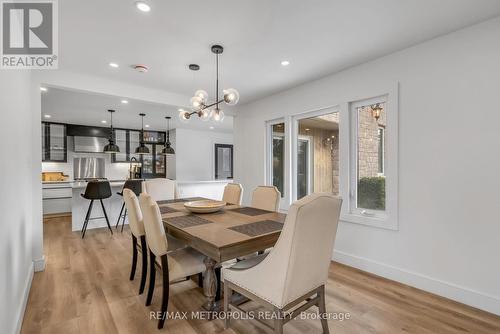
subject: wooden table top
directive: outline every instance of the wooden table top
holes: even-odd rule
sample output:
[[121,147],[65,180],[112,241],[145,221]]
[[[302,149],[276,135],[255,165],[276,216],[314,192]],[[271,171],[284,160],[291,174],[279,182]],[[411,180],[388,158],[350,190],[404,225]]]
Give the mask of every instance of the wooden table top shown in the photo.
[[[249,208],[236,205],[228,205],[219,212],[208,214],[194,214],[183,208],[186,200],[180,199],[175,202],[171,201],[158,203],[160,210],[166,212],[161,215],[167,233],[185,242],[190,246],[218,262],[223,262],[274,246],[279,236],[286,215],[278,212],[261,211],[257,209]],[[195,220],[191,227],[183,223],[179,224],[175,217],[184,217]],[[207,220],[198,222],[193,216]],[[264,222],[249,226],[245,225],[256,222]],[[234,227],[243,231],[242,232],[234,231]],[[280,227],[275,222],[282,223]],[[265,233],[266,229],[273,230]]]

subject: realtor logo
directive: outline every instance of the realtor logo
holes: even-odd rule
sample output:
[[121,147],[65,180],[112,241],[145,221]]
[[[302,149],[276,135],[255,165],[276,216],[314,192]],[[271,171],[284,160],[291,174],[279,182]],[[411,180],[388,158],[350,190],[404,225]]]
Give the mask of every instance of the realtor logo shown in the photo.
[[36,0],[28,2],[5,0],[1,0],[1,29],[2,47],[0,68],[5,69],[57,69],[58,63],[57,8],[57,4],[56,0]]

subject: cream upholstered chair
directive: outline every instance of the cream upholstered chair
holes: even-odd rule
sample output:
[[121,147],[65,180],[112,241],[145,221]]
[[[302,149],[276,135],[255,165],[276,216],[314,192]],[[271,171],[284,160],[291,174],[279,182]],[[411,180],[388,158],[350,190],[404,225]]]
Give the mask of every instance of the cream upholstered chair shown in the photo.
[[[154,179],[149,179],[142,182],[142,192],[149,194],[155,202],[160,201],[167,200],[171,200],[176,198],[176,181],[165,178],[156,178]],[[187,246],[184,242],[169,235],[167,236],[169,243],[169,250],[179,249]]]
[[228,183],[225,187],[224,189],[222,201],[224,201],[230,204],[234,204],[241,205],[243,192],[243,189],[241,185],[237,183]]
[[176,181],[165,178],[153,178],[155,179],[150,179],[143,181],[142,186],[142,192],[148,193],[154,201],[170,200],[176,198]]
[[[284,324],[312,306],[318,306],[320,313],[325,313],[325,287],[332,255],[342,200],[338,197],[328,194],[312,194],[298,201],[291,205],[280,236],[275,246],[267,256],[261,256],[247,260],[252,262],[248,266],[244,260],[234,266],[223,270],[224,284],[224,306],[226,313],[231,308],[239,309],[230,303],[232,292],[235,291],[272,309],[277,316],[274,322],[275,333],[282,333]],[[322,319],[323,332],[328,334],[328,325],[326,319]],[[284,312],[296,307],[286,318]],[[226,316],[226,327],[229,327],[229,317]]]
[[182,280],[189,276],[197,274],[205,270],[204,260],[205,256],[189,247],[173,251],[169,251],[168,243],[163,225],[160,211],[158,205],[149,194],[141,193],[139,201],[143,216],[147,245],[150,257],[150,278],[146,302],[146,306],[151,305],[154,290],[156,273],[155,262],[156,257],[160,257],[160,262],[163,275],[163,289],[160,319],[158,325],[159,330],[163,327],[166,317],[166,312],[168,307],[169,291],[170,284]]
[[139,291],[139,295],[143,293],[145,286],[147,274],[147,265],[148,265],[146,240],[142,214],[137,196],[131,189],[125,188],[122,192],[126,209],[128,213],[128,219],[132,237],[132,264],[130,276],[130,280],[134,280],[137,263],[138,249],[137,239],[140,240],[142,259],[142,271]]
[[259,186],[253,191],[252,198],[251,207],[269,211],[278,211],[280,202],[281,194],[278,189],[274,186]]

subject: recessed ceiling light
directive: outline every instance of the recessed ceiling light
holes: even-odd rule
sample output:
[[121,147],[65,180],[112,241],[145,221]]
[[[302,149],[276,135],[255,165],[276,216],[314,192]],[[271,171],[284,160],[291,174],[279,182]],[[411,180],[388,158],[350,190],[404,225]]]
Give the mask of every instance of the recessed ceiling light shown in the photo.
[[281,63],[282,66],[288,66],[290,63],[290,61],[286,60],[282,60]]
[[212,126],[210,126],[210,129],[213,130],[215,128]]
[[46,114],[45,113],[44,118],[48,118],[46,119],[51,118],[51,115],[47,114]]
[[147,124],[143,127],[148,128],[151,126]]
[[117,68],[120,66],[116,63],[112,62],[108,64],[110,65],[109,66],[113,68]]
[[40,87],[40,91],[45,92],[47,92],[48,89],[45,87]]
[[309,128],[305,128],[305,131],[310,131],[310,129]]
[[102,123],[104,124],[108,122],[105,120],[101,120],[101,124]]
[[124,104],[128,104],[129,103],[128,100],[121,100],[121,103]]
[[135,4],[136,8],[143,12],[148,12],[152,9],[151,8],[146,2],[142,1],[137,1]]

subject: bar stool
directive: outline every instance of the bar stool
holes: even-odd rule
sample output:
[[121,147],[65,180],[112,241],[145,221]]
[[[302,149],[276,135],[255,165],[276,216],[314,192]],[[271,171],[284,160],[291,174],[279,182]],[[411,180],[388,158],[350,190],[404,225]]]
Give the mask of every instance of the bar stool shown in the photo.
[[82,229],[82,240],[85,235],[89,220],[99,219],[103,217],[90,218],[94,200],[99,200],[109,229],[112,235],[113,234],[106,211],[102,200],[112,196],[111,189],[109,181],[89,181],[85,189],[85,193],[80,195],[84,198],[90,200],[90,203],[88,209]]
[[[123,188],[121,192],[117,192],[118,195],[123,197],[123,189],[129,189],[134,192],[136,196],[139,196],[141,192],[143,179],[130,179],[125,181]],[[127,215],[127,209],[125,206],[125,201],[124,201],[121,208],[117,221],[115,228],[118,229],[120,219],[122,219],[122,223],[121,232],[123,232],[124,225],[125,219]]]

